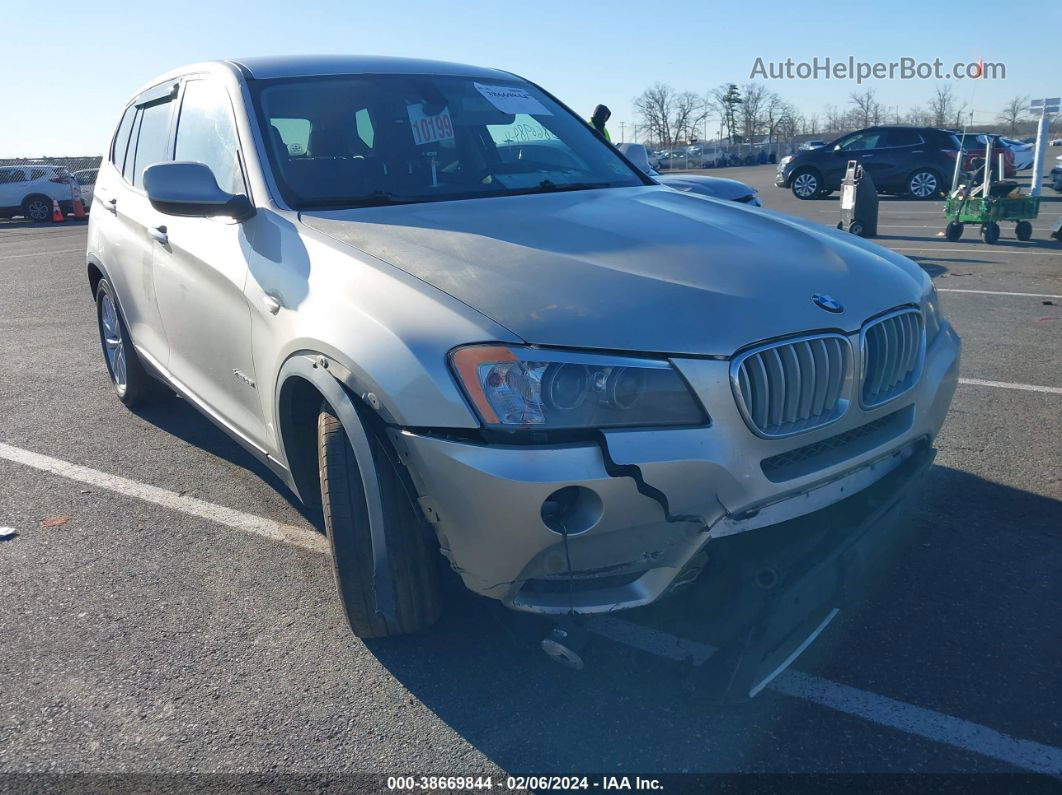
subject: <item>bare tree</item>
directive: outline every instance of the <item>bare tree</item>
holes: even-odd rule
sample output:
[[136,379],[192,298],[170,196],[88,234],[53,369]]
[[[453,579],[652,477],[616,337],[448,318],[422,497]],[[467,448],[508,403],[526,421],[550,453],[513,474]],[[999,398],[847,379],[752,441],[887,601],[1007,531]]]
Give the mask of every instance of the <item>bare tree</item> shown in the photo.
[[861,92],[852,92],[849,97],[849,102],[855,106],[853,113],[853,120],[856,126],[865,127],[880,123],[883,112],[882,106],[875,98],[875,90],[869,87]]
[[951,84],[945,84],[936,86],[935,92],[928,103],[928,110],[932,120],[932,124],[938,127],[943,127],[949,124],[957,115],[961,111],[957,107]]
[[1011,135],[1015,135],[1018,130],[1018,122],[1027,115],[1029,104],[1029,96],[1015,96],[1006,103],[1001,112],[997,117],[1000,122],[1008,125],[1008,131]]
[[675,97],[673,115],[671,125],[675,138],[690,141],[695,135],[705,115],[705,105],[701,98],[693,92],[685,91]]
[[750,82],[743,87],[742,103],[739,114],[740,118],[742,135],[746,142],[751,142],[760,131],[764,123],[763,115],[767,105],[769,92],[764,83]]
[[671,146],[673,140],[672,120],[675,112],[677,99],[675,90],[667,84],[657,82],[633,100],[634,111],[639,118],[650,139],[665,147]]

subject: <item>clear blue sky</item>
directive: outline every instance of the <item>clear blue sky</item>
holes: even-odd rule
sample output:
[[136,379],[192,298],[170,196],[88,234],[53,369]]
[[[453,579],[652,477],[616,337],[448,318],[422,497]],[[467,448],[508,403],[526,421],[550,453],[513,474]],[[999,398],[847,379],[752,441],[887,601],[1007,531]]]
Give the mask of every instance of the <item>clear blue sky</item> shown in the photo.
[[[172,67],[198,60],[268,54],[321,53],[364,53],[444,59],[507,69],[539,83],[586,116],[599,101],[613,108],[610,130],[617,141],[621,122],[632,124],[631,99],[656,80],[701,94],[725,81],[745,83],[757,56],[770,60],[853,57],[867,61],[893,61],[906,56],[925,61],[989,60],[1007,63],[1006,81],[956,81],[956,94],[978,112],[975,121],[991,121],[1004,102],[1014,95],[1059,96],[1062,90],[1058,43],[1062,25],[1062,1],[1036,0],[1014,4],[965,0],[959,20],[952,17],[955,4],[890,0],[870,3],[814,2],[639,2],[450,0],[446,2],[303,0],[243,2],[193,0],[40,4],[2,0],[0,62],[0,157],[101,153],[123,102],[139,84]],[[844,106],[855,81],[819,80],[770,81],[770,87],[807,113],[820,112],[825,104]],[[925,104],[937,81],[868,81],[886,106]]]

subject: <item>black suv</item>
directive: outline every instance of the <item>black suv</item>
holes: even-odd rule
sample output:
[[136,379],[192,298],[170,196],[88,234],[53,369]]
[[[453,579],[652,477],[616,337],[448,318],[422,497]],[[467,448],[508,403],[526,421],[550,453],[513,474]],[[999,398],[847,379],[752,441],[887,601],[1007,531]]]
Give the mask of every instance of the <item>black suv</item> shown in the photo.
[[959,139],[952,132],[935,128],[900,126],[877,126],[844,135],[824,147],[798,153],[780,161],[775,183],[779,187],[791,188],[794,195],[801,199],[810,199],[826,195],[839,188],[849,160],[857,160],[872,177],[878,191],[910,195],[917,199],[937,198],[950,182],[960,146]]

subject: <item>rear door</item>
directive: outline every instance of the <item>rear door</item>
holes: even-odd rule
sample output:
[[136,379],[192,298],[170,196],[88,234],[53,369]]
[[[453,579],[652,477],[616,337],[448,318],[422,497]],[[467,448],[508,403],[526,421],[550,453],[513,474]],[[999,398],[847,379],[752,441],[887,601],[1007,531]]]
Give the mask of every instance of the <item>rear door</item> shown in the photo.
[[[155,299],[153,259],[159,227],[165,223],[163,216],[152,207],[143,188],[143,171],[147,166],[170,159],[170,139],[175,97],[174,84],[168,84],[150,90],[141,95],[127,111],[115,140],[114,161],[108,179],[97,181],[97,205],[110,215],[104,220],[110,228],[101,235],[107,238],[107,250],[101,255],[117,290],[119,300],[133,343],[152,364],[165,365],[168,358],[168,344]],[[121,139],[128,123],[129,135],[127,142]]]
[[[245,225],[228,218],[164,217],[166,243],[155,245],[155,287],[159,309],[170,344],[169,371],[204,408],[257,447],[268,447],[266,428],[252,357],[250,311],[244,292],[251,246]],[[208,165],[221,189],[234,194],[248,194],[240,156],[240,146],[231,104],[226,89],[217,79],[196,77],[185,82],[176,126],[174,159]]]

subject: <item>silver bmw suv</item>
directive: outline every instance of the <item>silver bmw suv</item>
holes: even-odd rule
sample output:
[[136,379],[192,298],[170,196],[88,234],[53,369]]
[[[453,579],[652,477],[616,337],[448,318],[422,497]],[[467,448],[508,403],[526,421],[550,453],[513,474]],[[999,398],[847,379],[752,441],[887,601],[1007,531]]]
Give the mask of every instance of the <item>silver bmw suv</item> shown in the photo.
[[444,558],[469,588],[515,609],[550,614],[594,613],[648,604],[697,576],[712,538],[784,523],[860,493],[915,456],[929,456],[956,386],[961,343],[942,315],[931,282],[914,262],[851,235],[756,208],[671,190],[647,177],[548,92],[508,72],[426,61],[346,56],[254,59],[196,64],[155,78],[123,109],[97,180],[86,256],[106,367],[119,399],[129,406],[158,395],[160,383],[180,394],[276,472],[306,505],[321,507],[342,602],[354,633],[367,638],[416,631],[440,613],[440,564]]

